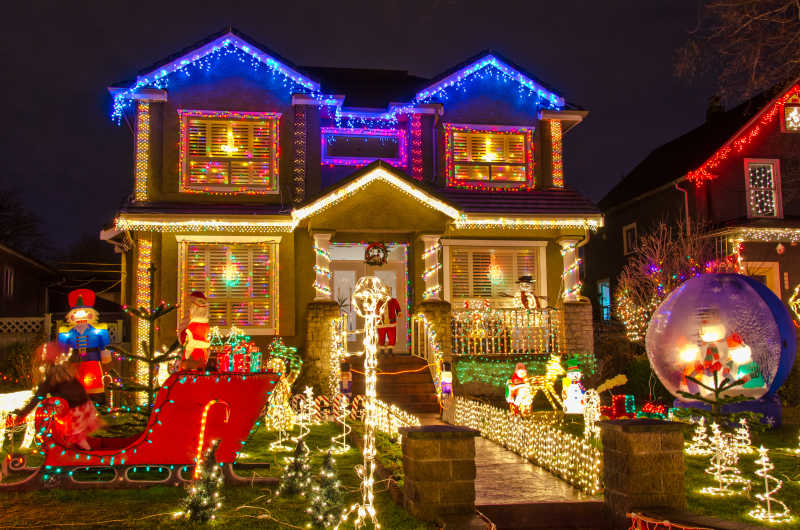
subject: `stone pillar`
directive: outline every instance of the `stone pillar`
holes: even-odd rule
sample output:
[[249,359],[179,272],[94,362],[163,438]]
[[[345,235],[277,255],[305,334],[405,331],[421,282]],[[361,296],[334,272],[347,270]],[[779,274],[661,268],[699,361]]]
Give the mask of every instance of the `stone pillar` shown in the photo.
[[332,301],[331,274],[330,266],[331,260],[329,250],[332,234],[325,232],[318,232],[313,234],[314,241],[315,261],[314,272],[315,270],[315,277],[313,285],[316,293],[314,301]]
[[562,307],[561,340],[562,354],[589,353],[594,352],[593,320],[591,303],[584,301],[578,301],[574,302],[563,302]]
[[452,357],[452,339],[451,316],[451,306],[449,302],[428,300],[421,302],[415,309],[415,313],[423,313],[427,321],[434,327],[444,359],[448,362]]
[[479,431],[463,427],[444,425],[429,425],[421,427],[401,428],[403,459],[405,508],[414,516],[421,519],[440,523],[445,519],[456,516],[475,514],[475,437],[480,436]]
[[563,259],[563,265],[562,282],[564,291],[562,297],[565,302],[579,301],[580,297],[581,282],[579,276],[579,267],[580,261],[577,255],[577,250],[576,245],[579,239],[559,239],[558,243],[561,247],[561,252]]
[[329,382],[332,375],[336,373],[334,362],[338,363],[339,359],[333,359],[333,353],[332,320],[339,316],[339,308],[337,303],[333,301],[309,302],[306,311],[306,331],[305,350],[303,358],[304,364],[298,381],[295,386],[301,388],[312,386],[316,395],[329,393]]
[[614,519],[615,527],[624,527],[625,514],[633,510],[640,511],[647,508],[662,507],[681,510],[686,508],[683,447],[684,441],[680,423],[648,419],[616,420],[600,422],[603,450],[603,460],[604,500]]
[[439,278],[439,272],[442,267],[440,256],[440,251],[441,247],[440,240],[441,235],[422,235],[420,238],[424,245],[423,256],[423,269],[422,278],[424,281],[425,289],[422,295],[423,300],[430,301],[437,301],[441,300],[441,286]]

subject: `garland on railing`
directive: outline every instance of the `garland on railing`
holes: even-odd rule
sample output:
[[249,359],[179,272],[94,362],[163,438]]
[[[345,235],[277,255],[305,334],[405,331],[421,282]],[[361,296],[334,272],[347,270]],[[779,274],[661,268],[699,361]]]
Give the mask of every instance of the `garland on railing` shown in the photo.
[[[549,355],[511,355],[502,357],[488,356],[478,356],[460,357],[453,361],[453,367],[459,383],[464,384],[472,382],[484,383],[494,386],[504,387],[513,374],[517,363],[522,362],[526,367],[529,374],[544,374],[546,370],[546,365]],[[574,354],[583,376],[584,380],[596,373],[596,359],[593,353]]]
[[550,424],[545,423],[535,418],[525,418],[509,415],[507,411],[490,405],[462,398],[457,396],[445,410],[444,419],[449,423],[468,427],[479,430],[483,437],[498,443],[558,476],[584,492],[594,496],[601,492],[602,462],[601,451],[583,438],[565,432]]
[[456,355],[497,355],[520,354],[544,354],[559,353],[560,312],[555,308],[535,309],[505,308],[492,308],[487,302],[474,308],[453,311],[451,324],[453,352]]
[[419,418],[408,412],[401,409],[393,404],[388,404],[376,398],[376,404],[378,419],[376,427],[380,431],[385,433],[391,438],[396,438],[399,434],[399,428],[406,427],[420,426],[421,422]]

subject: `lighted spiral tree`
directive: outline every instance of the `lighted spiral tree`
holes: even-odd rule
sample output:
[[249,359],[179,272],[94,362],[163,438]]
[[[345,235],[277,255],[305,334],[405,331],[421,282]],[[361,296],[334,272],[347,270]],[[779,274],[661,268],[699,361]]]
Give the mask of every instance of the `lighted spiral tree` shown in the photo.
[[[783,523],[790,522],[793,518],[786,504],[771,496],[781,489],[782,485],[782,481],[771,475],[769,473],[774,467],[769,458],[767,449],[762,446],[758,449],[760,457],[754,462],[762,466],[754,472],[756,475],[764,479],[764,493],[757,493],[756,498],[764,503],[751,510],[748,514],[752,518],[773,523]],[[774,511],[774,504],[780,505],[783,509],[779,511]],[[774,482],[774,487],[770,489],[770,481]]]
[[352,429],[347,423],[347,417],[349,413],[348,408],[348,399],[345,394],[339,393],[334,398],[333,403],[336,416],[335,420],[342,426],[342,434],[335,436],[332,440],[333,444],[330,451],[335,454],[342,454],[347,452],[350,448],[347,442],[348,436]]
[[376,276],[366,276],[359,279],[355,286],[352,298],[352,305],[360,317],[364,318],[363,342],[364,350],[356,355],[364,355],[365,394],[364,409],[364,421],[365,425],[363,455],[363,465],[357,466],[356,471],[361,480],[362,499],[360,504],[352,505],[347,515],[356,512],[355,527],[361,528],[371,521],[376,528],[380,528],[376,515],[374,504],[374,479],[376,448],[375,443],[375,433],[378,420],[376,398],[377,341],[378,307],[390,299],[390,290]]

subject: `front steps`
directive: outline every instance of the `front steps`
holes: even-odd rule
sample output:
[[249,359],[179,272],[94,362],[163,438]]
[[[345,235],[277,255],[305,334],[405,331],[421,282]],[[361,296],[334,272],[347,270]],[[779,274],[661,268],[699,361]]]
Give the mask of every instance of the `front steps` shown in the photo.
[[[380,355],[378,359],[377,396],[380,400],[397,406],[403,410],[416,415],[423,414],[438,414],[440,410],[429,368],[425,368],[426,360],[406,354],[396,354],[392,356]],[[353,395],[364,393],[364,375],[353,372],[352,385],[352,391]],[[353,369],[363,372],[363,357],[349,357],[349,361]],[[390,372],[394,375],[386,374],[382,376],[381,372]],[[395,372],[407,372],[397,374]]]

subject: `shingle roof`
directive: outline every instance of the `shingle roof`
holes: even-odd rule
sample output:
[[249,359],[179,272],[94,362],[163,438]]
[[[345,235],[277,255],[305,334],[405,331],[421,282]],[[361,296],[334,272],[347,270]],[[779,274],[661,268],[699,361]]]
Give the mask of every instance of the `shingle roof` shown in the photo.
[[575,190],[566,189],[536,189],[528,191],[500,192],[476,191],[453,189],[440,190],[439,194],[461,210],[468,213],[538,214],[600,214],[600,210],[590,201]]
[[315,67],[303,66],[301,69],[320,81],[322,93],[345,95],[344,105],[348,107],[385,108],[392,102],[405,102],[412,101],[417,91],[429,83],[428,79],[411,75],[405,70],[393,70],[344,68]]
[[675,139],[655,149],[600,200],[598,204],[603,211],[686,176],[688,172],[697,169],[752,118],[757,114],[784,88],[780,85],[772,88],[750,99],[727,111],[714,115],[702,125]]

